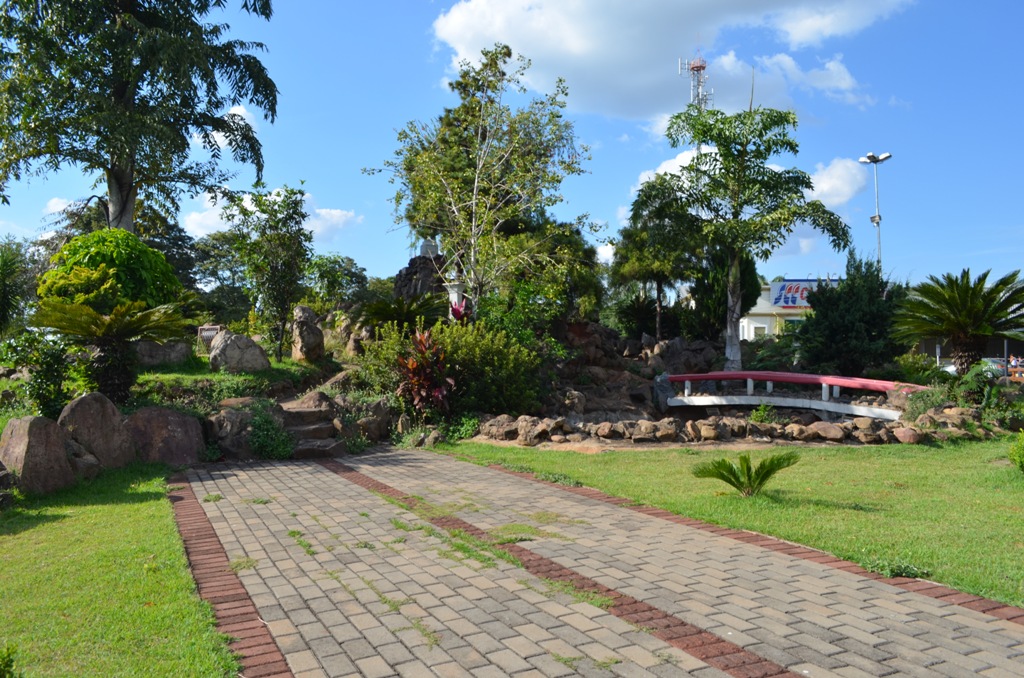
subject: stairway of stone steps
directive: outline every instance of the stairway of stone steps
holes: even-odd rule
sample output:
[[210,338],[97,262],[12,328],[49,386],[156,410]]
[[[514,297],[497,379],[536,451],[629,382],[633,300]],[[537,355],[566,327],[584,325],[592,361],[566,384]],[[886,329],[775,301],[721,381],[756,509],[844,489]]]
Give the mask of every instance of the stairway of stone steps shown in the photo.
[[296,441],[293,459],[304,459],[329,458],[346,453],[345,441],[335,438],[338,432],[333,423],[333,415],[330,410],[322,409],[303,408],[297,401],[281,403],[284,414],[284,428],[293,435]]

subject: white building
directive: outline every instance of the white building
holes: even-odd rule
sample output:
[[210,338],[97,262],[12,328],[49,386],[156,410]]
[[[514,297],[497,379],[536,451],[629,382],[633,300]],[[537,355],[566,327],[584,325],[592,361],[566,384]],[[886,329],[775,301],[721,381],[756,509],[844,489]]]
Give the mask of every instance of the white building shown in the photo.
[[807,294],[821,283],[835,285],[839,280],[831,279],[820,281],[816,279],[796,279],[769,283],[762,285],[761,295],[754,307],[740,321],[740,340],[753,340],[761,337],[779,335],[786,326],[802,322],[806,314],[811,308],[807,301]]

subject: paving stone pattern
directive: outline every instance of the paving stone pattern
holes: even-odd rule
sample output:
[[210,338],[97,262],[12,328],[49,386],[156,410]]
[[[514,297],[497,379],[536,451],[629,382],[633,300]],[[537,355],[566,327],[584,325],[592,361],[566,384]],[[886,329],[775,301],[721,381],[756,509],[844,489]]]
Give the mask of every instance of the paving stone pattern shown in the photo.
[[[933,598],[860,574],[735,539],[552,486],[426,452],[394,450],[331,462],[287,462],[208,467],[188,472],[195,497],[219,494],[222,500],[201,504],[230,561],[255,560],[255,566],[238,574],[295,676],[376,675],[424,675],[765,676],[789,674],[815,676],[1024,676],[1024,625],[978,611],[988,606],[1012,618],[1015,608],[980,604],[973,596]],[[502,535],[531,533],[533,539],[504,547],[522,560],[523,568],[497,560],[492,568],[459,557],[445,531],[421,529],[430,523],[479,535],[497,529]],[[552,578],[605,595],[605,609],[576,600],[552,584]],[[413,510],[390,503],[385,496],[405,496]]]

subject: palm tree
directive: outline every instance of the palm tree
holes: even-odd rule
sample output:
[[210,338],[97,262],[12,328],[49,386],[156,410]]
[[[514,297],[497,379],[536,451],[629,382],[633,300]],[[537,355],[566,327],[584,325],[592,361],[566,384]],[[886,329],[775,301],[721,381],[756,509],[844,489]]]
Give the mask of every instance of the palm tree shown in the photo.
[[941,279],[930,275],[928,280],[912,288],[908,297],[897,310],[893,319],[895,338],[909,340],[932,339],[943,340],[949,345],[953,363],[959,375],[966,374],[972,366],[981,359],[988,340],[994,338],[1024,340],[1024,281],[1019,279],[1019,271],[1014,271],[988,285],[989,269],[972,281],[969,269],[964,269],[959,276],[947,273]]
[[180,304],[167,304],[147,309],[142,301],[117,305],[107,316],[85,305],[64,303],[55,299],[42,299],[30,322],[31,326],[53,330],[73,343],[91,348],[89,375],[99,391],[118,404],[126,402],[137,377],[134,342],[145,340],[160,342],[184,338],[188,332],[188,321],[181,315]]

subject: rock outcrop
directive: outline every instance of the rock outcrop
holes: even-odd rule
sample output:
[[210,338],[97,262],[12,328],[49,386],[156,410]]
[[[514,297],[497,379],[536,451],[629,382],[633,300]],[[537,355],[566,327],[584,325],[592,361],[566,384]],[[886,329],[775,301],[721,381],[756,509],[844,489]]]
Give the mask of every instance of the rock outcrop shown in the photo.
[[234,373],[251,373],[270,369],[271,365],[264,349],[249,337],[233,333],[229,330],[222,330],[214,338],[212,342],[209,356],[211,368],[215,371],[223,370]]
[[126,421],[126,427],[138,450],[139,458],[145,461],[165,463],[172,466],[190,465],[198,462],[205,447],[205,443],[201,424],[196,418],[168,408],[160,407],[145,407],[130,415]]
[[325,354],[325,340],[324,333],[317,324],[317,314],[308,307],[300,305],[295,307],[293,317],[292,346],[292,358],[297,361],[316,362],[322,359]]
[[44,494],[56,491],[75,484],[77,477],[71,462],[72,452],[70,448],[71,440],[64,429],[51,419],[35,416],[27,416],[9,421],[0,438],[0,464],[16,475],[18,485],[22,491],[31,494]]
[[123,417],[115,405],[104,394],[93,392],[76,398],[66,405],[58,420],[58,424],[65,429],[70,437],[79,444],[105,468],[116,468],[124,466],[134,461],[136,454],[134,443],[125,426]]

